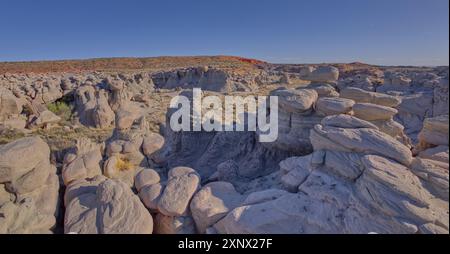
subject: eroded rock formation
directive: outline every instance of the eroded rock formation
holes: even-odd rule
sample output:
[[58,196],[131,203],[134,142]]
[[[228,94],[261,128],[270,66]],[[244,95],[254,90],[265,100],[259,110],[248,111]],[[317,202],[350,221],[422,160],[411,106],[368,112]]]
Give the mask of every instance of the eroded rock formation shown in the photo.
[[[154,233],[158,234],[231,233],[449,233],[448,68],[428,68],[408,70],[383,68],[341,72],[342,66],[312,65],[280,65],[262,64],[252,73],[209,66],[148,71],[29,74],[7,74],[0,76],[0,133],[7,139],[10,131],[17,131],[24,137],[0,146],[0,233]],[[278,96],[278,138],[274,142],[260,143],[258,131],[229,132],[221,131],[208,132],[174,131],[169,127],[169,120],[174,111],[163,101],[162,96],[189,95],[196,86],[215,95],[234,93],[242,95],[260,94]],[[69,149],[52,145],[52,127],[75,136]],[[59,112],[59,104],[69,104],[71,119]],[[108,137],[101,139],[91,134],[108,129]],[[159,132],[150,123],[156,122],[157,116],[162,116],[158,126]]]
[[55,166],[50,164],[50,150],[47,144],[41,139],[37,137],[30,137],[21,139],[5,145],[0,146],[0,233],[51,233],[56,225],[56,217],[58,214],[58,198],[59,182]]

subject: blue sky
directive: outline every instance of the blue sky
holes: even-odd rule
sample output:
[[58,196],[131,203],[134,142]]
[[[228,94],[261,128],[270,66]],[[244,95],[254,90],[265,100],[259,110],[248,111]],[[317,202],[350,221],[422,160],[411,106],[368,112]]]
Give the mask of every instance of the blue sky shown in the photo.
[[182,55],[235,55],[256,58],[271,62],[288,63],[352,62],[359,61],[375,64],[398,65],[449,65],[449,0],[310,0],[306,1],[294,0],[170,0],[158,1],[76,0],[0,0],[0,61],[71,59],[104,57]]

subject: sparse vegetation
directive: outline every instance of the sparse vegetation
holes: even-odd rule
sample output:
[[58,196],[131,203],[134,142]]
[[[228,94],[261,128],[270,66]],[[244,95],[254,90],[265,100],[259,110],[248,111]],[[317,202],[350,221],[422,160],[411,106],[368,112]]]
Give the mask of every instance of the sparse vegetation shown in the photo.
[[106,140],[110,137],[112,133],[112,129],[98,129],[88,128],[83,126],[75,129],[66,130],[62,127],[57,127],[46,130],[42,129],[38,129],[30,135],[38,135],[46,141],[49,145],[52,151],[64,150],[75,145],[77,139],[81,137],[85,137],[90,139],[98,143],[104,142]]
[[65,72],[92,71],[137,70],[135,69],[161,70],[171,68],[179,68],[197,66],[208,66],[235,69],[256,69],[255,66],[259,64],[264,64],[264,62],[258,60],[231,56],[194,56],[190,57],[161,57],[139,58],[103,58],[80,60],[41,61],[23,62],[4,62],[0,63],[0,74],[9,73],[31,73]]
[[130,170],[134,168],[134,165],[126,158],[119,157],[117,160],[115,167],[120,171],[126,171]]
[[0,131],[0,145],[8,143],[16,140],[21,138],[25,136],[26,135],[22,132],[14,130],[8,129],[4,129]]
[[68,103],[62,100],[61,101],[57,101],[52,103],[47,104],[47,109],[57,115],[63,119],[63,120],[68,121],[72,118],[73,106],[72,106]]

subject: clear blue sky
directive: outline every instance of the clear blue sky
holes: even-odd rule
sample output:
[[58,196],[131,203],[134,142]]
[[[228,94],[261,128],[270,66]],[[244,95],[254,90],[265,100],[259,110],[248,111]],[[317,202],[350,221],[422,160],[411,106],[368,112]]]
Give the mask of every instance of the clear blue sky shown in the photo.
[[273,62],[296,63],[343,62],[361,61],[374,64],[449,65],[449,0],[443,0],[277,0],[182,0],[146,1],[130,0],[126,1],[106,0],[0,0],[0,61],[38,60],[133,56],[192,55],[236,55],[256,58]]

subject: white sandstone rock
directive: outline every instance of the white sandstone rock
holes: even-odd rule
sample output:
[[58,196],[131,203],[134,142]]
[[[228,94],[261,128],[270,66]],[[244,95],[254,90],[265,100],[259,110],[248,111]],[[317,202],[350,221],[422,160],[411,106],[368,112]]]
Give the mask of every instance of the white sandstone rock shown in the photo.
[[321,97],[323,98],[319,98],[316,104],[316,110],[319,114],[327,116],[330,115],[344,114],[349,113],[352,109],[353,104],[354,106],[354,101],[349,99],[342,98],[326,97]]
[[379,105],[368,103],[357,103],[353,105],[353,108],[354,116],[361,119],[369,121],[380,120],[386,120],[393,119],[391,118],[399,112],[396,109]]
[[362,89],[351,87],[344,89],[340,91],[340,97],[345,98],[351,99],[358,103],[370,103],[393,108],[398,106],[401,102],[401,99],[395,96],[379,93],[366,91]]
[[299,113],[307,111],[312,107],[318,98],[318,95],[316,91],[311,89],[287,90],[276,90],[271,92],[271,96],[278,96],[279,107],[283,109],[287,112],[294,113]]
[[326,83],[331,82],[335,82],[338,80],[339,76],[339,71],[337,68],[330,66],[319,66],[310,73],[301,78],[312,82],[322,82]]
[[191,199],[200,186],[200,178],[194,169],[189,168],[185,167],[177,167],[171,169],[168,174],[168,179],[166,187],[163,192],[158,202],[158,210],[163,214],[169,216],[181,216],[186,214]]
[[194,220],[189,216],[182,216],[174,217],[168,216],[158,213],[155,218],[155,234],[196,234],[196,230]]
[[344,152],[354,152],[368,154],[375,154],[384,156],[396,160],[405,165],[410,165],[412,158],[412,154],[409,148],[404,145],[390,136],[375,129],[348,129],[332,127],[324,127],[321,125],[316,125],[312,131],[311,129],[311,141],[315,150],[332,150]]
[[58,213],[58,199],[59,183],[55,166],[50,164],[50,150],[47,144],[39,137],[28,137],[0,146],[0,233],[23,233],[50,233],[56,224],[56,217]]
[[100,163],[102,159],[101,149],[99,145],[94,143],[87,139],[78,139],[77,142],[76,153],[68,153],[65,155],[62,173],[63,180],[65,185],[68,185],[72,181],[80,179],[91,178],[98,175],[102,175],[102,171],[100,167]]
[[449,148],[450,147],[441,145],[442,146],[438,146],[424,150],[419,153],[418,157],[426,159],[429,159],[449,164]]
[[[78,234],[121,234],[151,234],[153,230],[153,218],[138,198],[125,183],[115,180],[96,177],[98,178],[93,180],[96,184],[91,185],[90,189],[79,195],[67,200],[66,212],[64,220],[64,229],[65,233],[74,232]],[[69,186],[70,189],[85,188],[82,182],[86,180],[81,180],[80,183],[73,184]]]
[[419,137],[420,142],[433,145],[444,145],[449,146],[449,119],[448,115],[443,115],[437,117],[425,119],[422,131],[420,132]]
[[244,197],[236,191],[232,184],[227,182],[213,182],[206,185],[198,192],[194,196],[190,204],[190,209],[198,230],[201,233],[205,233],[207,228],[211,226],[221,219],[226,216],[226,214],[238,206],[243,201]]
[[152,185],[159,183],[161,179],[160,178],[159,174],[155,170],[146,168],[146,169],[141,170],[140,172],[136,174],[134,183],[136,188],[138,192],[140,192],[142,188],[147,186]]
[[378,127],[370,122],[363,120],[360,119],[353,116],[343,114],[339,114],[339,115],[328,116],[322,119],[321,124],[324,126],[343,128],[357,128],[355,129],[363,128],[367,128],[374,129],[378,130]]

